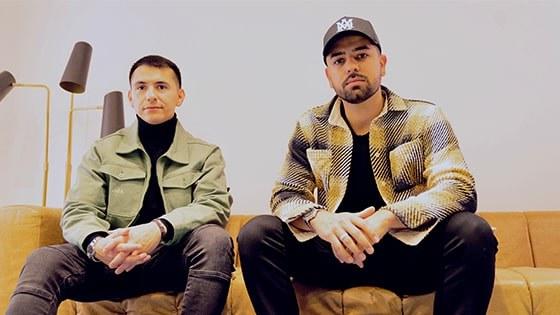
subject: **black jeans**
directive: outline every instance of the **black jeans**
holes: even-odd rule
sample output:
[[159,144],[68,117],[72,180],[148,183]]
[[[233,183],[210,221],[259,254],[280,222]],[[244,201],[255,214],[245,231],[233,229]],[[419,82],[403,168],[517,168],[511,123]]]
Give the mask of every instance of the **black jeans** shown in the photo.
[[152,292],[184,292],[182,314],[221,314],[226,300],[233,269],[233,245],[230,235],[219,225],[208,224],[193,230],[176,246],[164,246],[158,249],[149,261],[142,265],[137,266],[129,272],[117,275],[102,263],[93,262],[75,245],[67,244],[44,247],[36,250],[29,256],[22,270],[17,286],[8,306],[7,315],[21,315],[56,314],[58,306],[65,299],[87,302],[102,300],[111,300],[118,301]]
[[374,247],[375,252],[367,258],[362,269],[354,265],[340,263],[332,252],[330,244],[317,237],[305,242],[297,241],[285,223],[273,216],[259,216],[247,223],[238,236],[239,250],[245,282],[254,308],[259,315],[285,315],[300,314],[290,276],[300,282],[326,288],[347,288],[357,286],[375,286],[388,289],[402,296],[422,294],[436,291],[434,314],[485,314],[493,288],[497,247],[497,241],[486,221],[472,213],[462,212],[453,215],[438,224],[430,234],[416,246],[409,246],[397,240],[388,234]]

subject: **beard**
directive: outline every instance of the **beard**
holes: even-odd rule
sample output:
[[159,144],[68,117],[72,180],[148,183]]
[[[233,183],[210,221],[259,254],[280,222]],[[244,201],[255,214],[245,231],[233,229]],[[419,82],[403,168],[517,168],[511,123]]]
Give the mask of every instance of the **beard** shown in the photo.
[[358,86],[350,88],[345,88],[346,82],[343,83],[343,87],[335,89],[336,94],[341,98],[347,102],[353,104],[357,104],[361,103],[365,101],[375,94],[379,88],[375,88],[366,77],[362,77],[365,81],[365,86]]

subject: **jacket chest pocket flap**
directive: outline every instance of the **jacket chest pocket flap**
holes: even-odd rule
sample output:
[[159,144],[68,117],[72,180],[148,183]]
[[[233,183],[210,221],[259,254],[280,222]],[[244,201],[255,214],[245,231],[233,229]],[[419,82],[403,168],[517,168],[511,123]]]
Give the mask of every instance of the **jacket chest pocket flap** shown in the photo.
[[143,194],[146,172],[140,169],[108,164],[100,166],[100,172],[101,172],[109,176],[107,207],[109,215],[114,215],[126,217],[134,217],[138,211],[140,199]]
[[193,190],[196,183],[202,174],[198,172],[189,171],[182,173],[176,174],[166,177],[164,177],[162,185],[163,191],[164,191],[165,199],[171,207],[173,209],[187,205],[193,201]]
[[307,149],[306,154],[312,171],[316,181],[317,186],[326,190],[328,186],[328,180],[331,168],[331,162],[332,154],[330,150]]

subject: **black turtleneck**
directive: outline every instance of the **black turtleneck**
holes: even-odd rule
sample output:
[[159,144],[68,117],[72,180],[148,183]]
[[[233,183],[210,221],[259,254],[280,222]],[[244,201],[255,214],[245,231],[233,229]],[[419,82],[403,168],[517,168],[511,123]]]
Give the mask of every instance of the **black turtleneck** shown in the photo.
[[[141,210],[134,224],[136,225],[146,223],[165,214],[164,206],[156,171],[156,165],[157,159],[167,151],[173,142],[177,123],[177,115],[167,121],[157,125],[152,125],[147,123],[137,116],[138,122],[138,135],[141,143],[148,154],[151,162],[150,177],[149,186],[144,198]],[[172,227],[166,220],[162,220],[167,226],[169,232]],[[167,240],[172,233],[169,233],[165,236]]]
[[138,135],[141,142],[149,156],[152,162],[152,168],[158,158],[168,150],[174,138],[177,122],[177,118],[175,114],[171,119],[160,124],[154,125],[147,123],[138,116],[137,115],[138,125]]

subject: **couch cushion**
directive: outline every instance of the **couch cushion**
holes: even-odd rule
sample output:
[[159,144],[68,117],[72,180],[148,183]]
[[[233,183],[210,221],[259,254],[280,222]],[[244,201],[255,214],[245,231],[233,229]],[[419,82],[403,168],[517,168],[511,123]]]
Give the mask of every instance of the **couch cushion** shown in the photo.
[[[496,272],[494,289],[487,314],[492,315],[507,315],[530,314],[531,306],[531,299],[528,286],[523,276],[514,270],[508,269],[498,268]],[[429,315],[433,314],[433,305],[435,293],[423,295],[403,297],[402,302],[403,314],[416,315]]]
[[511,268],[497,268],[496,272],[494,288],[490,302],[488,314],[497,315],[508,315],[531,314],[531,298],[528,286],[523,276]]
[[370,315],[395,314],[402,314],[402,305],[400,297],[388,290],[375,287],[364,287],[353,287],[342,291],[342,298],[343,308],[344,312],[339,314],[351,315],[372,314]]
[[297,282],[293,283],[295,289],[299,307],[301,314],[312,315],[337,314],[343,314],[342,290],[330,290],[307,285]]
[[106,315],[117,314],[138,315],[142,314],[167,315],[171,314],[175,315],[179,313],[178,309],[179,309],[182,298],[182,294],[156,292],[144,295],[139,297],[127,299],[120,302],[107,301],[107,300],[89,303],[76,303],[77,315]]
[[[137,315],[148,314],[175,315],[180,313],[180,308],[183,298],[183,293],[164,293],[158,292],[144,295],[134,298],[126,299],[121,302],[103,301],[89,303],[71,302],[75,309],[77,315],[105,315],[118,314]],[[236,270],[233,274],[227,300],[222,314],[236,314],[253,315],[255,314],[245,287],[244,281],[240,270]],[[65,314],[60,307],[58,315]]]
[[[560,307],[560,269],[556,268],[540,268],[518,267],[512,269],[521,274],[525,279],[528,285],[532,302],[532,314],[547,315],[555,315],[559,313]],[[514,300],[510,296],[510,300]]]
[[532,248],[533,248],[533,255],[536,267],[547,267],[560,268],[560,239],[560,211],[536,211],[532,212],[524,212],[527,219]]
[[71,300],[65,300],[60,304],[58,309],[57,311],[57,315],[75,315],[77,314],[77,310],[76,308],[77,306],[75,302]]
[[435,296],[435,292],[430,294],[421,295],[415,296],[407,296],[402,299],[403,310],[402,314],[407,315],[433,315],[433,305]]
[[373,314],[402,314],[401,300],[397,295],[390,291],[381,288],[371,287],[358,287],[350,288],[345,290],[320,288],[298,282],[293,283],[295,289],[301,314],[310,315],[339,314],[350,315]]
[[232,275],[232,281],[230,287],[226,304],[223,314],[236,314],[251,315],[255,315],[255,312],[252,306],[248,293],[246,289],[242,272],[239,267],[235,270]]
[[523,212],[478,212],[479,215],[488,221],[490,225],[494,228],[494,232],[499,242],[496,263],[496,267],[529,266],[534,266],[531,249],[531,245],[529,237],[529,233],[525,216]]

